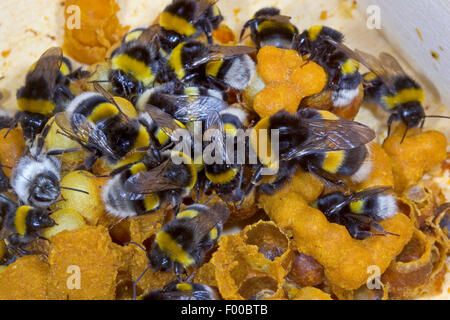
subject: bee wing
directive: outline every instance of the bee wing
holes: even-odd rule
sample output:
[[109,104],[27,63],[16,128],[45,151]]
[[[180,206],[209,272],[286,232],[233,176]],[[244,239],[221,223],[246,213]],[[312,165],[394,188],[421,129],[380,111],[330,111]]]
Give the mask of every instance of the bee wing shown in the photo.
[[386,67],[381,60],[370,54],[355,48],[353,57],[365,66],[371,71],[377,75],[384,83],[390,87],[393,87],[392,72],[388,69]]
[[353,202],[363,200],[377,195],[385,192],[392,189],[391,187],[374,187],[362,191],[354,193],[347,197],[344,201],[337,205],[329,209],[326,213],[327,215],[334,214],[338,213],[341,209]]
[[151,105],[147,105],[145,111],[149,114],[153,121],[155,121],[164,131],[164,132],[170,136],[172,132],[178,129],[182,129],[182,127],[177,123],[173,117],[159,108]]
[[[206,120],[206,130],[214,130],[220,133],[220,137],[216,138],[213,134],[214,140],[215,145],[216,143],[216,150],[222,150],[223,152],[223,159],[227,162],[229,161],[228,156],[226,152],[225,143],[225,134],[224,125],[221,117],[219,112],[217,111],[212,111]],[[210,134],[214,132],[210,131]]]
[[148,44],[152,43],[159,35],[161,31],[160,25],[158,24],[153,24],[143,31],[142,33],[137,40],[141,43]]
[[120,113],[125,119],[125,120],[130,121],[129,117],[125,114],[119,106],[114,99],[113,95],[101,86],[98,82],[94,82],[93,86],[96,91],[102,95],[112,104],[118,109]]
[[290,23],[291,18],[290,16],[282,15],[275,15],[273,16],[258,16],[258,18],[260,18],[264,20],[267,20],[276,22],[284,24],[286,24]]
[[211,113],[216,111],[219,112],[224,109],[228,107],[226,102],[218,98],[210,96],[198,96],[178,95],[162,94],[167,101],[172,102],[169,104],[178,106],[177,110],[173,113],[174,118],[184,123],[197,120],[202,121],[208,119]]
[[52,92],[55,86],[56,82],[62,62],[63,56],[63,50],[59,47],[52,47],[43,53],[37,62],[34,69],[30,73],[27,77],[27,80],[34,81],[40,81],[44,80],[48,83],[50,87],[50,91]]
[[392,189],[391,187],[374,187],[358,192],[354,193],[348,197],[348,201],[350,202],[357,201],[372,197],[385,192]]
[[383,52],[379,55],[381,63],[388,72],[392,71],[394,75],[406,75],[405,71],[403,69],[397,59],[388,53],[384,52]]
[[310,135],[306,143],[301,145],[282,156],[283,159],[289,160],[319,151],[324,151],[347,150],[356,148],[371,141],[375,138],[375,132],[367,126],[357,122],[344,119],[335,120],[315,119],[302,119],[302,125],[305,125],[309,129]]
[[214,61],[230,59],[236,56],[246,54],[251,54],[256,52],[256,48],[247,46],[230,46],[212,45],[208,46],[209,53],[206,55],[195,59],[190,63],[187,66],[188,69],[192,69],[204,64]]
[[87,143],[89,138],[87,130],[83,130],[83,127],[80,127],[78,134],[74,132],[71,122],[68,118],[66,113],[64,112],[60,112],[55,115],[55,121],[58,127],[63,131],[65,135],[74,140],[78,140],[83,143]]
[[[62,112],[55,115],[55,122],[63,131],[67,137],[78,142],[83,145],[88,144],[90,139],[103,153],[105,155],[114,156],[114,153],[110,146],[106,137],[103,132],[97,129],[94,124],[89,121],[82,115],[78,113],[73,113],[71,122],[67,117],[67,113]],[[76,130],[72,129],[76,127]]]
[[170,158],[163,163],[157,167],[148,171],[138,173],[134,175],[127,180],[124,185],[126,191],[136,194],[147,194],[180,188],[181,185],[173,183],[174,182],[164,177],[164,173],[168,168],[171,162]]
[[197,6],[196,11],[194,17],[195,17],[195,21],[199,19],[206,10],[207,10],[218,2],[220,0],[197,0]]
[[213,45],[209,45],[208,48],[210,52],[214,53],[218,53],[224,56],[225,58],[239,55],[256,53],[255,52],[258,50],[254,47],[244,46],[229,46]]

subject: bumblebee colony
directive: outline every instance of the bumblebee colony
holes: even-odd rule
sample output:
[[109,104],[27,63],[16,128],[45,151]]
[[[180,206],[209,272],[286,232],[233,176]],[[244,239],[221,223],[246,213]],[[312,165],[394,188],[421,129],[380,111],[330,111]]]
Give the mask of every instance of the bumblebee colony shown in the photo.
[[[82,29],[66,30],[63,51],[91,67],[75,70],[60,48],[51,48],[30,68],[23,86],[17,92],[18,113],[13,117],[2,113],[0,120],[0,215],[0,299],[326,299],[406,299],[439,293],[445,277],[448,246],[448,205],[439,187],[432,178],[447,158],[445,134],[422,129],[424,93],[420,86],[402,70],[396,59],[384,52],[377,58],[345,45],[342,33],[322,25],[301,32],[276,8],[262,8],[244,25],[240,39],[225,25],[216,1],[175,0],[166,7],[151,26],[130,31],[120,25],[115,14],[119,9],[113,0],[95,2],[81,1]],[[225,164],[194,162],[191,154],[175,151],[175,129],[189,128],[193,120],[202,121],[205,129],[214,128],[233,135],[240,129],[252,129],[244,144],[256,152],[257,164],[239,164],[235,158]],[[354,120],[363,100],[383,107],[390,115],[388,136],[382,145],[374,142],[375,132]],[[259,129],[279,130],[279,160],[258,150]],[[366,285],[372,265],[380,268],[382,287],[371,290]],[[223,227],[242,225],[240,233],[223,235]],[[80,271],[79,287],[71,276],[74,265]],[[190,161],[174,164],[173,154]],[[360,73],[360,63],[370,70],[365,74]]]

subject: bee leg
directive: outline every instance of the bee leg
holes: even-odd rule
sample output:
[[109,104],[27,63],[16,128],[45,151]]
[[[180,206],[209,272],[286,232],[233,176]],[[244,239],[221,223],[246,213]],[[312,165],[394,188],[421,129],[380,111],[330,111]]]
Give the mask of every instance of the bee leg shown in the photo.
[[404,140],[406,137],[407,133],[409,129],[407,126],[402,137],[400,144],[402,144]]
[[150,263],[137,279],[134,283],[133,281],[133,299],[136,300],[137,300],[137,296],[136,293],[137,289],[137,285],[144,275],[149,271],[151,267]]
[[321,180],[328,184],[330,184],[334,186],[338,186],[340,188],[344,189],[346,194],[350,193],[350,189],[346,182],[344,180],[340,179],[336,176],[321,168],[311,164],[307,164],[307,170],[312,173],[319,177]]
[[17,112],[12,121],[11,122],[11,123],[8,130],[5,134],[3,138],[6,139],[11,130],[15,128],[22,118],[23,117],[23,113],[21,112]]

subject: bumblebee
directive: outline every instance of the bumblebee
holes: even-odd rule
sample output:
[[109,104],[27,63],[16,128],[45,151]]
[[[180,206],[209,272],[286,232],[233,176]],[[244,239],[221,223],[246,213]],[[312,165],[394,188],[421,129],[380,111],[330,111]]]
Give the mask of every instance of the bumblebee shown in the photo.
[[[317,208],[322,211],[330,222],[340,224],[345,226],[353,238],[360,239],[364,239],[370,236],[392,234],[385,231],[383,227],[377,222],[393,217],[398,211],[396,199],[394,195],[389,192],[390,187],[377,187],[368,189],[349,195],[345,195],[340,192],[335,192],[324,196],[317,200]],[[379,233],[371,232],[373,230]]]
[[336,30],[325,26],[318,25],[306,30],[295,38],[293,46],[302,56],[308,57],[308,59],[317,63],[326,70],[328,79],[326,88],[324,92],[331,91],[331,98],[333,107],[340,108],[348,106],[359,96],[363,94],[362,80],[362,76],[359,71],[360,66],[358,60],[353,58],[354,54],[343,44],[344,38],[343,34]]
[[25,249],[30,243],[38,238],[42,230],[53,226],[57,223],[49,216],[49,212],[47,210],[30,206],[20,206],[3,194],[0,194],[0,215],[2,222],[0,233],[0,239],[5,239],[8,248],[15,252],[19,257],[31,253]]
[[241,40],[245,32],[249,27],[251,32],[250,37],[258,49],[265,46],[273,46],[284,49],[291,49],[294,36],[299,33],[297,27],[290,22],[290,17],[280,15],[280,10],[274,7],[269,7],[258,10],[252,19],[246,22],[241,31],[240,38]]
[[147,105],[146,111],[140,113],[139,119],[142,124],[147,127],[149,131],[154,137],[157,150],[162,150],[160,149],[167,148],[172,143],[178,142],[178,140],[173,136],[173,132],[178,129],[186,129],[183,123],[173,118],[168,114],[158,108]]
[[[66,112],[57,114],[55,118],[57,125],[62,129],[62,133],[77,142],[93,155],[87,159],[85,166],[90,169],[98,157],[105,157],[109,163],[121,166],[121,162],[127,154],[134,152],[146,151],[152,149],[152,138],[146,127],[141,124],[138,119],[130,119],[124,114],[111,96],[99,86],[94,86],[102,93],[92,92],[85,92],[77,96],[68,106]],[[144,152],[136,162],[143,158]]]
[[217,242],[222,232],[223,226],[228,219],[230,212],[223,202],[216,202],[210,205],[200,204],[196,204],[186,207],[183,211],[179,212],[175,218],[163,226],[162,230],[157,233],[149,255],[150,267],[155,271],[168,271],[174,269],[176,274],[180,274],[188,267],[192,266],[199,267],[203,262],[205,255]]
[[[122,187],[128,194],[131,194],[131,200],[147,200],[147,208],[145,212],[149,211],[150,203],[153,203],[156,209],[163,202],[169,202],[174,208],[178,209],[184,198],[190,195],[197,182],[197,169],[192,158],[183,152],[175,151],[166,151],[162,153],[162,163],[155,167],[147,170],[140,164],[136,167],[132,166],[130,170],[133,169],[132,175],[125,180]],[[126,213],[116,213],[122,210],[120,203],[124,202],[123,198],[129,196],[113,190],[113,186],[117,186],[115,182],[111,182],[106,189],[111,190],[106,194],[104,194],[104,199],[110,209],[110,214],[122,216]],[[134,213],[138,214],[140,212],[132,211],[128,211]],[[118,194],[121,198],[114,196]],[[126,171],[125,175],[131,172]],[[177,164],[178,160],[182,163]],[[114,205],[115,202],[120,205]],[[114,206],[116,210],[112,209]]]
[[254,62],[247,53],[254,51],[248,47],[240,46],[230,47],[212,46],[208,49],[214,53],[215,51],[219,55],[224,55],[224,58],[219,60],[214,60],[207,63],[205,69],[206,76],[213,85],[224,88],[230,88],[241,91],[247,88],[256,71],[255,63]]
[[194,39],[204,33],[207,38],[209,43],[212,43],[212,31],[217,28],[223,19],[219,9],[215,4],[219,0],[175,0],[164,9],[160,15],[159,21],[162,31],[162,45],[164,50],[169,51],[177,46],[181,42]]
[[164,90],[168,87],[164,86],[160,88],[151,89],[144,92],[137,101],[136,106],[140,112],[145,111],[147,105],[156,106],[175,119],[184,124],[194,121],[204,121],[211,117],[211,114],[222,111],[228,107],[227,102],[223,100],[223,96],[221,92],[213,89],[208,89],[198,86],[189,86],[182,89],[181,94],[174,94]]
[[402,138],[402,143],[406,136],[408,129],[424,125],[424,122],[427,117],[442,118],[448,118],[448,117],[436,115],[426,115],[423,106],[425,95],[421,86],[409,76],[405,72],[397,60],[389,54],[384,52],[380,54],[379,59],[369,54],[355,49],[356,58],[360,60],[371,72],[367,73],[363,76],[366,101],[375,103],[381,106],[391,114],[388,120],[388,137],[390,134],[391,126],[394,121],[400,121],[407,127]]
[[61,111],[68,102],[74,97],[68,88],[68,78],[72,71],[70,61],[63,57],[62,49],[58,47],[54,47],[47,50],[29,70],[25,81],[25,85],[17,91],[17,102],[19,111],[16,115],[13,125],[20,122],[26,140],[33,140],[36,135],[41,131],[50,117],[56,112]]
[[155,160],[149,157],[143,160],[143,161],[128,165],[125,166],[116,170],[111,174],[112,178],[106,185],[103,191],[102,196],[105,207],[108,213],[113,216],[124,218],[150,213],[159,209],[162,202],[163,192],[158,192],[142,195],[134,194],[126,190],[125,185],[126,181],[131,177],[141,172],[146,172],[157,167],[159,163]]
[[[365,180],[371,173],[373,166],[371,145],[367,143],[363,143],[358,146],[351,148],[339,150],[320,150],[298,158],[300,164],[303,169],[316,174],[327,182],[331,182],[339,184],[343,183],[337,176],[349,177],[354,183],[359,183]],[[316,120],[340,121],[340,118],[329,112],[312,109],[302,109],[297,112],[301,117]],[[367,141],[373,136],[369,134]]]
[[108,76],[112,86],[112,90],[113,94],[129,98],[136,94],[140,94],[145,88],[150,87],[158,80],[160,76],[165,74],[164,70],[164,62],[160,56],[159,51],[159,34],[160,30],[158,25],[153,25],[143,30],[141,29],[134,30],[126,35],[123,39],[122,45],[112,52],[110,59],[111,70]]
[[138,299],[142,300],[220,300],[221,298],[219,293],[217,289],[204,284],[184,282],[175,281],[167,285],[161,289],[151,291],[145,294]]
[[27,205],[39,208],[47,208],[51,205],[56,202],[60,195],[61,189],[69,189],[74,191],[85,192],[77,189],[62,187],[60,185],[61,161],[55,156],[68,152],[75,151],[72,149],[63,150],[59,149],[44,150],[44,141],[46,136],[50,130],[51,125],[47,124],[44,128],[42,133],[37,136],[31,147],[19,160],[16,166],[12,171],[10,182],[11,186],[21,202]]
[[[357,122],[339,118],[328,111],[318,111],[314,109],[300,109],[295,116],[283,110],[272,116],[261,119],[252,130],[250,137],[251,150],[258,156],[259,164],[249,187],[259,185],[259,191],[271,194],[284,185],[300,165],[305,169],[314,173],[325,180],[335,183],[341,183],[333,174],[343,171],[338,171],[347,158],[350,164],[354,159],[355,154],[349,154],[350,150],[357,149],[371,141],[375,138],[375,133],[370,128]],[[267,155],[259,151],[258,146],[259,140],[258,136],[261,129],[265,129],[269,131],[278,130],[279,136],[279,157],[278,161],[272,154]],[[315,160],[320,155],[329,156],[328,160],[320,162]],[[262,168],[267,168],[272,175],[262,176]],[[268,140],[269,150],[271,149],[271,141]]]
[[[243,129],[247,118],[246,112],[239,108],[229,107],[219,113],[221,129],[224,135],[224,139],[227,138],[225,134],[232,138],[233,146],[233,159],[224,159],[223,163],[205,164],[205,175],[206,181],[205,190],[213,189],[225,202],[241,202],[243,195],[242,189],[244,168],[242,163],[238,163],[237,153],[240,150],[235,150],[237,141],[237,132],[239,129]],[[229,143],[228,139],[225,141]]]

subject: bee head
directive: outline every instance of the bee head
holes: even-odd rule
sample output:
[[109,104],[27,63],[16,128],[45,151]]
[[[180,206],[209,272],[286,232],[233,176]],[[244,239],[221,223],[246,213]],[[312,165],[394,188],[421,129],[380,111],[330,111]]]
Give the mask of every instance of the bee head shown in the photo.
[[37,230],[45,228],[48,228],[53,226],[56,225],[55,221],[51,218],[46,210],[40,209],[32,209],[30,213],[29,220],[29,225],[32,229]]
[[43,206],[47,206],[58,198],[60,194],[60,189],[59,180],[57,176],[51,172],[48,172],[37,175],[31,184],[30,200],[29,198],[30,203],[34,205],[39,207]]
[[407,125],[407,128],[413,128],[419,126],[420,122],[425,118],[425,113],[423,108],[420,102],[410,102],[405,104],[401,106],[399,111],[401,119],[402,119],[403,123]]

